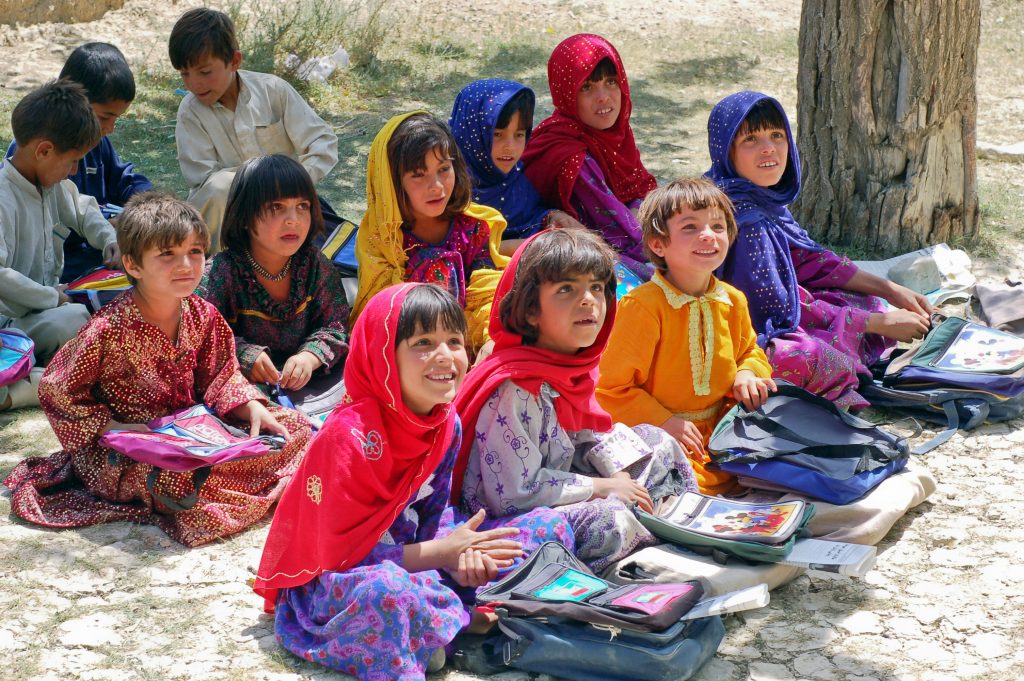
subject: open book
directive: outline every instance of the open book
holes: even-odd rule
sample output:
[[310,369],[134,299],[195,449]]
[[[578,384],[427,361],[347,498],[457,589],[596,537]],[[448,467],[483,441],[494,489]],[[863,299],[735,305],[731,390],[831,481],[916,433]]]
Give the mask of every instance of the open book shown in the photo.
[[684,529],[713,538],[775,544],[786,541],[800,526],[805,514],[805,502],[800,500],[777,503],[755,503],[734,501],[686,491],[670,508],[660,513],[661,519]]
[[797,541],[788,556],[780,562],[781,564],[802,567],[812,570],[827,571],[854,577],[862,577],[874,567],[877,552],[877,548],[873,546],[806,538]]

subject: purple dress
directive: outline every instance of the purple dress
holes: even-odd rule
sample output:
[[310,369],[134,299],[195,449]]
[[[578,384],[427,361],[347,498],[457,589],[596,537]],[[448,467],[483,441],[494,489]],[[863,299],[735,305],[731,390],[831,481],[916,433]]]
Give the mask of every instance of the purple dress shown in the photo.
[[489,250],[490,228],[487,222],[460,213],[453,218],[447,235],[441,243],[431,244],[419,238],[403,226],[403,247],[408,257],[405,268],[405,281],[434,283],[450,291],[464,309],[466,305],[466,290],[472,273],[479,269],[493,269],[494,265]]
[[[450,642],[470,620],[468,612],[475,590],[458,586],[447,574],[433,569],[414,573],[402,568],[403,546],[445,536],[466,519],[448,505],[452,469],[462,438],[457,437],[438,468],[413,497],[375,547],[358,566],[343,572],[325,572],[302,586],[283,589],[275,607],[275,635],[282,646],[297,656],[364,680],[421,680],[432,652]],[[545,507],[519,516],[485,521],[480,530],[498,527],[518,527],[525,552],[530,553],[546,541],[557,541],[573,549],[573,534],[563,515]]]

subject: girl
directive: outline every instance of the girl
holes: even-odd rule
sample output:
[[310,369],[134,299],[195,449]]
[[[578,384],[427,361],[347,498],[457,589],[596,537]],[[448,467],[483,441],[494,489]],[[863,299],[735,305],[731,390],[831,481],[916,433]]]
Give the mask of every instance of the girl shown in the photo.
[[[558,514],[544,508],[516,520],[516,527],[484,529],[482,512],[453,529],[452,509],[447,506],[453,462],[460,446],[461,428],[451,403],[467,367],[463,312],[445,291],[432,285],[405,284],[389,287],[372,298],[353,328],[352,345],[346,368],[347,400],[331,414],[282,498],[268,536],[254,588],[264,598],[267,611],[276,611],[275,632],[279,642],[294,654],[362,679],[421,679],[433,654],[432,671],[443,658],[443,647],[471,620],[455,588],[480,586],[548,538],[572,543],[567,524]],[[483,619],[475,614],[475,630]]]
[[[800,160],[785,112],[776,100],[756,92],[739,92],[717,103],[707,123],[712,167],[706,174],[734,201],[739,235],[718,274],[746,294],[760,345],[765,348],[776,377],[784,378],[847,408],[862,408],[869,405],[856,391],[861,375],[870,375],[868,368],[894,340],[906,341],[926,333],[931,307],[924,297],[904,287],[859,270],[848,260],[820,246],[796,222],[787,207],[797,196],[800,188]],[[877,296],[883,297],[898,309],[887,313]]]
[[737,483],[732,475],[706,468],[705,444],[724,412],[739,400],[752,409],[757,408],[775,387],[767,358],[757,343],[744,295],[712,274],[724,259],[737,232],[730,201],[710,180],[681,179],[651,191],[638,211],[648,251],[657,271],[651,280],[633,290],[620,301],[617,322],[601,362],[597,399],[612,417],[628,425],[655,423],[675,437],[689,454],[702,493],[713,495],[731,491]]
[[614,252],[590,230],[553,229],[537,234],[519,248],[500,282],[489,326],[496,350],[471,372],[455,403],[470,436],[466,436],[452,482],[471,512],[484,508],[493,515],[508,515],[541,505],[556,507],[567,516],[576,536],[578,555],[598,571],[654,539],[639,523],[627,505],[636,503],[649,512],[666,498],[697,488],[693,472],[679,444],[662,430],[651,426],[627,427],[613,422],[594,400],[597,365],[613,325],[615,304]]
[[[308,425],[296,412],[273,406],[240,374],[229,327],[213,305],[192,294],[203,272],[210,237],[197,209],[171,196],[147,192],[133,197],[118,221],[117,232],[124,268],[134,287],[104,307],[52,359],[39,385],[40,403],[64,449],[50,457],[23,461],[3,483],[12,490],[12,511],[23,519],[49,527],[79,527],[114,521],[154,523],[186,546],[196,546],[239,531],[260,520],[279,497],[311,434]],[[282,450],[262,456],[213,465],[205,482],[195,491],[193,474],[158,470],[99,445],[102,434],[113,429],[147,430],[147,422],[202,402],[223,418],[246,422],[252,436],[263,430],[291,437]],[[191,509],[178,512],[168,502],[195,495],[198,499]]]
[[[324,230],[320,204],[308,173],[298,162],[284,155],[257,156],[241,164],[232,182],[221,232],[222,251],[213,258],[196,292],[220,310],[235,333],[236,353],[243,372],[251,381],[293,390],[303,388],[315,373],[319,376],[339,366],[347,352],[347,320],[350,312],[339,274],[314,244],[314,237]],[[340,370],[333,380],[340,380]]]
[[447,126],[428,112],[420,111],[396,116],[387,123],[373,141],[368,160],[367,194],[368,207],[358,231],[356,251],[359,262],[359,288],[353,312],[354,320],[371,297],[389,285],[405,281],[436,283],[449,290],[464,309],[469,325],[469,349],[478,349],[486,342],[486,325],[493,293],[499,274],[494,270],[503,268],[509,260],[498,251],[506,222],[495,209],[470,202],[471,182],[458,148]]
[[580,34],[566,39],[555,48],[548,62],[548,78],[555,112],[535,130],[523,156],[526,174],[547,204],[559,208],[601,234],[621,255],[623,264],[644,280],[649,279],[654,270],[646,262],[641,233],[635,215],[639,202],[657,183],[642,164],[629,122],[632,106],[628,81],[619,54],[608,41],[598,35]]
[[503,255],[511,255],[522,241],[544,227],[551,225],[580,227],[580,223],[564,212],[546,207],[535,189],[523,173],[520,160],[533,128],[535,97],[533,90],[526,86],[512,81],[494,79],[477,81],[466,86],[457,96],[449,123],[473,180],[473,201],[500,211],[508,223],[501,245]]

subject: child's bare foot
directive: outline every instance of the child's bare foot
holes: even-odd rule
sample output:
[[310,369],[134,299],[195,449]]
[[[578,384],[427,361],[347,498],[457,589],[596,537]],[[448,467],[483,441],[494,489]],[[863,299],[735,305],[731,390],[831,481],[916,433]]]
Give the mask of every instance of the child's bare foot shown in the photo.
[[471,615],[471,619],[470,623],[466,629],[466,632],[472,634],[485,634],[497,623],[498,619],[496,613],[474,609]]

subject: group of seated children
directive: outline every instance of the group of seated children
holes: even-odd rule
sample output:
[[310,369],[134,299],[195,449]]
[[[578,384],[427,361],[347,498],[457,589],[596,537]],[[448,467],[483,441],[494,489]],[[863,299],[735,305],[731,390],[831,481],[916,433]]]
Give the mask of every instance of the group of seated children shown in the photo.
[[[630,507],[656,513],[683,493],[736,494],[737,480],[710,465],[705,446],[716,423],[736,401],[757,409],[784,377],[846,407],[865,407],[857,382],[888,345],[926,332],[930,307],[924,297],[861,270],[814,242],[786,209],[800,189],[800,164],[788,120],[777,100],[747,91],[726,98],[710,112],[708,178],[676,180],[660,187],[642,164],[629,122],[632,105],[625,70],[616,50],[599,35],[575,35],[556,46],[547,67],[555,113],[533,130],[535,95],[528,87],[505,80],[479,80],[458,93],[449,126],[425,110],[395,115],[373,139],[367,166],[367,208],[357,235],[359,291],[350,309],[339,273],[316,246],[328,209],[313,188],[337,163],[337,139],[289,85],[271,75],[243,71],[233,26],[221,12],[200,8],[185,13],[171,32],[169,55],[189,91],[178,110],[177,148],[191,203],[149,190],[149,182],[120,160],[106,136],[135,95],[131,73],[117,48],[93,42],[74,51],[59,80],[26,95],[11,115],[16,144],[0,172],[0,322],[27,332],[46,371],[0,389],[0,409],[40,402],[64,450],[49,457],[25,459],[6,478],[16,516],[48,527],[76,527],[117,520],[154,523],[184,545],[196,546],[250,527],[279,500],[256,580],[282,645],[299,656],[362,678],[417,679],[443,661],[443,649],[460,630],[484,631],[494,616],[470,609],[475,589],[497,578],[546,539],[561,541],[598,572],[654,541]],[[111,430],[146,430],[149,421],[201,402],[225,420],[285,437],[285,445],[269,455],[212,465],[208,479],[142,464],[100,444]],[[69,302],[61,280],[82,250],[72,233],[125,274],[134,286],[96,313]],[[347,395],[314,438],[306,417],[270,401],[277,392],[342,379]],[[617,302],[616,265],[646,281]],[[127,206],[111,226],[96,203]]]

